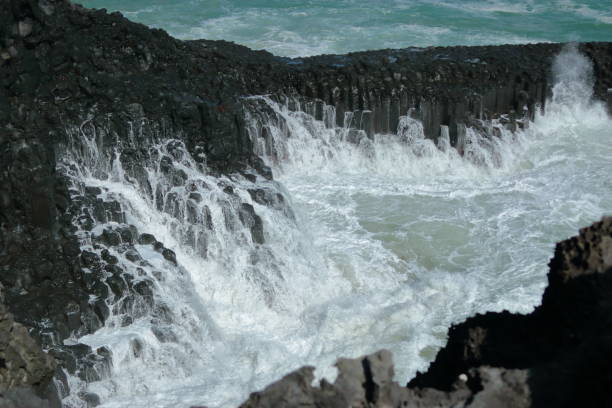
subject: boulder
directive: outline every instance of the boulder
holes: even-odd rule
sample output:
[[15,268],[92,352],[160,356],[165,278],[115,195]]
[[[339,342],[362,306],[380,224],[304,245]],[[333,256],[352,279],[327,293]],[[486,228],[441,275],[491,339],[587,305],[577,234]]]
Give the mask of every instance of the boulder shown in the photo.
[[49,387],[56,368],[56,360],[42,350],[40,344],[30,336],[26,327],[14,321],[13,317],[2,303],[0,303],[0,407],[28,408],[49,407],[49,401],[43,398]]

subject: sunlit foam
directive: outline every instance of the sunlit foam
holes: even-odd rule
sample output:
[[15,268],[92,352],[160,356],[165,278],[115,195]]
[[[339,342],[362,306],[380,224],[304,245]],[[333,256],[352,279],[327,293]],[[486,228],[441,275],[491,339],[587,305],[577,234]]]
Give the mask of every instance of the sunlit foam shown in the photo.
[[[338,356],[353,357],[388,347],[394,354],[397,381],[404,382],[428,365],[444,342],[447,326],[476,312],[506,309],[527,313],[539,302],[553,243],[612,210],[610,167],[612,126],[601,105],[591,101],[588,61],[570,49],[562,54],[555,65],[557,84],[546,111],[525,130],[514,134],[498,124],[495,138],[469,128],[464,156],[450,147],[447,128],[436,143],[424,137],[421,123],[407,116],[401,119],[397,133],[370,138],[350,126],[356,119],[348,115],[344,127],[335,127],[333,107],[328,107],[322,121],[315,120],[304,105],[298,110],[264,97],[249,98],[249,130],[258,153],[272,166],[277,182],[233,176],[215,177],[194,160],[179,140],[152,141],[144,182],[134,179],[122,165],[121,151],[105,154],[98,146],[101,137],[88,121],[72,135],[78,142],[65,152],[62,169],[74,180],[76,190],[86,185],[103,188],[100,199],[118,201],[127,219],[141,233],[151,233],[177,256],[176,267],[146,244],[135,247],[150,266],[141,267],[146,278],[155,281],[155,302],[169,311],[164,322],[148,311],[128,325],[120,325],[121,314],[113,315],[102,329],[78,340],[95,347],[106,346],[113,351],[112,375],[87,385],[71,379],[73,404],[80,389],[100,394],[104,407],[188,407],[193,404],[219,407],[236,406],[249,394],[304,364],[316,365],[318,375],[333,378],[332,364]],[[263,221],[264,244],[256,243],[238,215],[242,204],[251,204]],[[253,200],[251,189],[261,189],[284,196],[283,204],[263,205]],[[113,251],[128,274],[142,274],[122,253]],[[207,243],[205,251],[191,239],[194,228],[201,228]],[[89,232],[81,231],[82,247],[92,251]],[[190,193],[200,194],[195,218],[189,209],[193,204]],[[161,328],[170,336],[163,341],[154,333]],[[183,182],[175,183],[171,175],[180,170]],[[214,228],[205,227],[208,210]],[[108,226],[96,225],[95,232]]]

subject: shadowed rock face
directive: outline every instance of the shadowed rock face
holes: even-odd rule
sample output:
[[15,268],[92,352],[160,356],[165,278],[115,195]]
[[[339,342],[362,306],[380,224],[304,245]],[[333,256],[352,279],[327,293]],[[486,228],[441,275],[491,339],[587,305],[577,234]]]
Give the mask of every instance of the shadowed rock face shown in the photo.
[[[53,358],[41,350],[40,346],[28,333],[27,327],[15,322],[12,315],[8,313],[4,304],[0,303],[0,407],[13,408],[45,408],[50,406],[48,401],[40,396],[47,393],[51,384],[51,380],[55,372],[56,364]],[[2,286],[0,286],[0,299],[2,299]]]
[[441,351],[427,372],[419,375],[409,383],[409,387],[433,387],[448,390],[461,373],[468,373],[473,367],[490,366],[525,370],[532,399],[532,406],[583,406],[585,395],[589,395],[593,406],[609,406],[612,401],[607,389],[612,374],[612,370],[607,362],[612,358],[612,218],[608,217],[588,228],[581,230],[580,235],[558,244],[550,264],[549,284],[543,296],[542,305],[529,315],[513,315],[509,313],[490,313],[476,316],[450,329],[448,345]]
[[549,283],[539,307],[530,315],[517,315],[506,312],[478,315],[450,328],[448,344],[439,353],[427,372],[419,374],[405,387],[393,382],[393,368],[390,353],[383,351],[354,360],[341,359],[336,363],[340,374],[333,385],[322,380],[320,387],[312,387],[313,367],[305,367],[292,373],[258,393],[253,393],[241,407],[248,408],[279,407],[483,407],[612,407],[612,397],[609,392],[612,370],[609,363],[612,359],[612,217],[608,217],[580,231],[580,235],[557,244],[554,257],[550,262]]
[[[393,381],[394,372],[391,353],[385,349],[376,353],[356,359],[340,359],[336,364],[339,374],[333,385],[322,379],[319,387],[311,385],[314,379],[313,367],[304,367],[289,374],[260,392],[253,393],[239,408],[269,408],[312,407],[327,408],[368,407],[384,408],[391,407],[424,408],[441,407],[530,407],[530,390],[526,383],[527,373],[522,370],[512,370],[501,368],[483,367],[472,370],[473,374],[478,376],[478,382],[471,384],[462,379],[457,381],[449,392],[431,388],[406,388]],[[470,389],[474,385],[478,385],[478,390]]]
[[269,386],[261,392],[251,394],[249,400],[242,404],[240,408],[287,407],[339,407],[362,406],[388,404],[395,406],[396,394],[406,394],[405,390],[392,382],[393,374],[393,366],[390,352],[383,350],[377,353],[357,359],[339,359],[336,365],[339,372],[337,380],[332,385],[323,379],[319,387],[312,387],[314,367],[304,367],[286,376],[278,382]]
[[[98,135],[101,159],[110,161],[115,148],[122,149],[121,161],[129,177],[142,178],[150,144],[168,137],[180,138],[190,153],[213,172],[224,173],[251,171],[271,179],[271,172],[253,152],[245,127],[242,96],[268,94],[277,99],[289,96],[315,104],[315,115],[321,118],[324,104],[336,105],[336,123],[343,123],[345,112],[355,111],[361,119],[355,125],[369,134],[395,130],[399,116],[408,113],[423,120],[427,137],[437,138],[442,124],[448,126],[452,141],[456,146],[465,125],[507,113],[509,123],[534,114],[537,105],[543,105],[549,91],[551,62],[562,46],[557,44],[485,47],[465,47],[388,50],[295,59],[282,58],[223,41],[179,41],[158,30],[130,22],[117,13],[89,10],[64,0],[4,0],[0,5],[0,281],[5,286],[5,303],[17,322],[28,328],[32,337],[54,356],[64,368],[88,378],[97,375],[95,367],[108,365],[108,350],[92,350],[83,345],[64,346],[62,341],[72,335],[80,336],[97,330],[108,316],[103,287],[83,270],[114,270],[112,258],[99,259],[81,251],[75,232],[75,221],[91,221],[82,212],[88,208],[97,209],[97,192],[74,193],[69,180],[57,165],[66,149],[80,149],[73,136]],[[612,43],[590,43],[580,47],[594,62],[596,96],[605,99],[612,84]],[[254,242],[264,242],[261,221],[252,208],[242,206],[241,221],[251,227]],[[112,288],[150,299],[149,289],[118,281]],[[121,217],[121,206],[109,204],[93,217]],[[110,231],[104,245],[116,245],[110,239],[121,231]],[[158,248],[170,262],[174,257],[160,244]],[[93,296],[103,301],[90,302]]]

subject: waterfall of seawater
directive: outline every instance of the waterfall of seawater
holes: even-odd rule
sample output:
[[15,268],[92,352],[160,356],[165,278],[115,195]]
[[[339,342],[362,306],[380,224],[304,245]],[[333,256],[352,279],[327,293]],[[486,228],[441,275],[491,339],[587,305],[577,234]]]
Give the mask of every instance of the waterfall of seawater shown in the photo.
[[[74,340],[112,352],[112,365],[93,382],[70,377],[72,392],[64,401],[69,407],[83,406],[78,396],[84,391],[99,394],[103,407],[232,407],[256,390],[304,364],[317,365],[319,376],[334,377],[331,365],[338,356],[354,357],[382,348],[393,350],[398,380],[402,383],[428,364],[445,341],[447,326],[477,312],[506,309],[528,313],[540,300],[553,243],[612,210],[612,124],[603,107],[591,100],[590,63],[571,49],[560,55],[554,67],[557,81],[548,109],[524,130],[512,134],[499,124],[488,124],[494,138],[468,128],[463,157],[450,147],[445,129],[437,144],[424,138],[421,124],[408,116],[402,118],[396,134],[368,137],[354,128],[359,118],[347,113],[344,127],[334,126],[335,111],[330,106],[323,121],[314,120],[307,106],[294,110],[264,97],[248,98],[250,134],[258,152],[273,169],[276,181],[268,181],[258,176],[211,176],[179,140],[157,140],[148,149],[141,178],[130,177],[119,150],[107,157],[98,151],[99,136],[87,130],[87,123],[72,136],[82,147],[66,151],[61,169],[73,180],[73,194],[90,197],[84,210],[97,214],[93,223],[75,221],[83,249],[105,259],[107,267],[97,276],[108,287],[110,315],[101,330]],[[141,296],[118,290],[123,285]]]

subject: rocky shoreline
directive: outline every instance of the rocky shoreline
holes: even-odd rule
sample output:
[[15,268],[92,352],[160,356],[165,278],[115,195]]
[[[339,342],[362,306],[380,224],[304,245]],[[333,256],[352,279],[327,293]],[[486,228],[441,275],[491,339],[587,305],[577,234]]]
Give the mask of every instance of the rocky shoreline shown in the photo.
[[548,275],[549,284],[542,298],[542,304],[527,316],[507,312],[478,315],[452,327],[448,333],[448,343],[439,353],[427,372],[419,374],[404,387],[393,381],[393,366],[391,354],[385,350],[355,360],[341,359],[336,363],[339,374],[333,385],[323,380],[319,387],[313,386],[313,367],[303,367],[257,393],[253,393],[241,408],[287,407],[481,407],[603,407],[612,405],[609,387],[612,376],[612,296],[612,217],[607,218],[581,230],[579,235],[557,244]]
[[[0,278],[2,288],[2,350],[0,380],[0,404],[22,406],[28,388],[32,399],[43,397],[55,408],[68,391],[65,371],[87,381],[98,379],[112,363],[109,351],[78,344],[65,344],[65,340],[97,331],[104,323],[113,307],[106,300],[115,295],[154,309],[150,285],[128,281],[108,249],[120,247],[122,251],[133,256],[134,245],[147,241],[169,262],[177,263],[172,252],[154,237],[146,237],[127,224],[120,203],[98,199],[102,191],[74,184],[61,160],[67,152],[84,152],[81,136],[95,139],[104,166],[109,167],[118,147],[127,176],[146,184],[144,163],[152,160],[148,147],[171,136],[179,137],[186,150],[204,167],[214,174],[242,173],[245,177],[271,179],[271,172],[255,154],[246,127],[243,97],[266,94],[278,100],[289,97],[311,105],[315,117],[322,119],[325,104],[336,107],[336,123],[342,125],[346,112],[353,112],[362,119],[354,126],[369,135],[396,129],[400,115],[410,114],[423,121],[426,136],[435,140],[446,126],[453,146],[460,150],[466,125],[476,126],[483,120],[498,119],[511,129],[521,126],[545,104],[551,85],[551,62],[563,44],[383,50],[297,59],[282,58],[223,41],[180,41],[159,30],[131,22],[118,13],[89,10],[65,0],[7,0],[0,5]],[[594,61],[595,96],[612,104],[612,43],[580,43],[580,49]],[[467,375],[472,363],[459,362],[452,351],[443,351],[428,374],[417,377],[410,385],[448,389],[459,368]],[[97,252],[82,251],[77,232],[100,220],[118,222],[118,229],[104,232],[96,244]],[[250,205],[242,203],[239,220],[250,227],[254,241],[262,242],[261,221]],[[265,204],[281,205],[283,197],[267,197],[263,189],[248,192]],[[167,166],[166,175],[171,183],[186,183],[180,172]],[[508,317],[476,317],[504,327]],[[538,326],[552,316],[539,313],[529,324]],[[84,394],[79,397],[95,407],[97,396]],[[484,365],[496,364],[482,356]],[[452,340],[446,350],[457,349]],[[375,357],[387,361],[387,354]],[[523,370],[527,363],[514,367]]]

